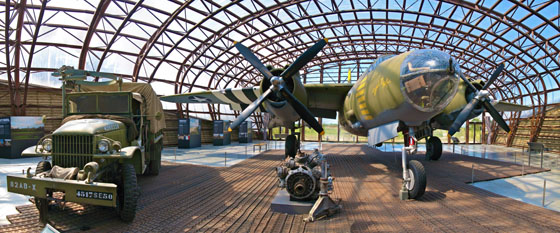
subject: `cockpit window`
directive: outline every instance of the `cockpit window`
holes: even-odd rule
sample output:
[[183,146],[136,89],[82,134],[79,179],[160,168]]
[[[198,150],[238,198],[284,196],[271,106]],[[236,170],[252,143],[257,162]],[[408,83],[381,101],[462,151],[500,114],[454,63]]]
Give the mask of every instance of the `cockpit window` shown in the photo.
[[456,93],[458,88],[460,71],[459,66],[449,54],[436,50],[423,49],[414,51],[405,58],[401,67],[401,89],[406,99],[418,109],[425,112],[441,110],[447,106]]

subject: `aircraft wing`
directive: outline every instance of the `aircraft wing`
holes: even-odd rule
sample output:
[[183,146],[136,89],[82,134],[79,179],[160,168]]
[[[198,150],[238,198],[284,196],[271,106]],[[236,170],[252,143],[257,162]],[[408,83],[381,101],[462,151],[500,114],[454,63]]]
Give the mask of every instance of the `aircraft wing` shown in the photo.
[[260,87],[248,87],[244,88],[230,88],[219,90],[213,90],[196,92],[173,95],[166,96],[160,97],[161,100],[169,102],[180,103],[199,103],[222,104],[228,104],[231,106],[232,110],[241,111],[258,98],[261,94]]
[[304,86],[306,90],[308,98],[307,106],[314,115],[314,116],[319,117],[335,119],[336,117],[336,112],[342,108],[345,98],[348,92],[349,92],[353,85],[352,83],[342,83],[338,84],[305,84]]
[[505,111],[523,111],[528,110],[533,108],[529,106],[520,105],[506,102],[502,101],[492,101],[492,105],[496,108],[496,110],[500,112]]

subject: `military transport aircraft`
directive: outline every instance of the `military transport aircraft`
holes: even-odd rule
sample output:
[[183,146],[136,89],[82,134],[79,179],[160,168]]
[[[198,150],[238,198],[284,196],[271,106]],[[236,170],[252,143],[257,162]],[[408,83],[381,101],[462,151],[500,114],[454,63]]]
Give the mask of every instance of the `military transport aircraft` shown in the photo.
[[[335,84],[303,84],[300,79],[299,70],[316,56],[327,43],[327,38],[319,41],[300,56],[285,70],[273,73],[246,47],[239,43],[233,44],[239,51],[264,77],[257,87],[217,90],[181,94],[162,97],[161,100],[178,103],[212,103],[229,104],[233,110],[243,111],[232,123],[229,129],[236,128],[256,110],[264,110],[272,115],[268,127],[282,126],[290,128],[293,133],[286,138],[286,156],[295,156],[298,143],[294,131],[294,122],[301,119],[320,134],[324,134],[324,130],[314,117],[336,118],[337,114],[340,125],[349,132],[361,136],[369,136],[376,144],[397,136],[398,132],[403,132],[406,146],[413,149],[409,153],[416,153],[416,140],[427,139],[427,159],[438,160],[442,153],[441,140],[433,135],[434,129],[445,129],[452,135],[459,130],[465,121],[481,114],[484,110],[488,111],[501,128],[508,132],[510,129],[498,111],[503,110],[525,110],[529,107],[492,100],[487,89],[496,80],[503,68],[503,63],[499,66],[485,84],[482,80],[469,80],[463,75],[457,62],[448,54],[439,50],[423,49],[407,52],[397,55],[384,55],[376,59],[354,84],[347,83]],[[419,198],[425,192],[426,180],[425,170],[420,162],[413,160],[403,164],[403,177],[409,198]],[[407,161],[404,152],[402,161]]]

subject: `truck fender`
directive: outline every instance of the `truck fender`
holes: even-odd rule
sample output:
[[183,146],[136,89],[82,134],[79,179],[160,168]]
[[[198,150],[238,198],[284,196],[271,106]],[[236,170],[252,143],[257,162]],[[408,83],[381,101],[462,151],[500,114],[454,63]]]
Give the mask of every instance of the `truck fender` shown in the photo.
[[124,157],[129,158],[127,162],[125,163],[130,163],[134,165],[137,174],[142,174],[144,171],[146,166],[145,165],[145,159],[143,155],[142,157],[142,151],[140,147],[138,146],[128,146],[130,147],[125,147],[121,149],[121,154],[122,156],[124,153]]
[[41,153],[40,150],[42,149],[42,145],[35,145],[30,147],[29,147],[22,151],[21,156],[47,156],[51,154],[49,152],[45,152]]

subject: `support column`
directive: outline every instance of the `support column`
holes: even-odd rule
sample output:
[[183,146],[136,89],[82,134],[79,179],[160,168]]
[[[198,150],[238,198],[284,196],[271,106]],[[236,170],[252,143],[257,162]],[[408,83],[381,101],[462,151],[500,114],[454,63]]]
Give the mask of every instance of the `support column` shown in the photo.
[[486,144],[485,139],[486,139],[485,134],[486,131],[485,126],[486,126],[485,119],[485,111],[483,111],[482,114],[482,125],[481,130],[482,134],[481,139],[481,144]]
[[340,124],[337,120],[337,142],[340,142]]
[[465,139],[465,143],[468,144],[469,144],[469,132],[470,120],[467,120],[466,123]]
[[301,141],[304,141],[305,139],[305,123],[304,121],[300,119],[301,133]]
[[[322,137],[318,132],[318,141],[321,142],[322,142]],[[322,124],[322,119],[320,116],[318,119],[319,124],[323,125]]]
[[342,63],[338,63],[338,83],[341,83],[341,69]]

